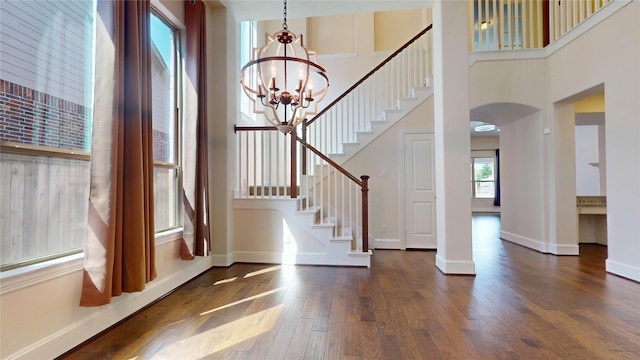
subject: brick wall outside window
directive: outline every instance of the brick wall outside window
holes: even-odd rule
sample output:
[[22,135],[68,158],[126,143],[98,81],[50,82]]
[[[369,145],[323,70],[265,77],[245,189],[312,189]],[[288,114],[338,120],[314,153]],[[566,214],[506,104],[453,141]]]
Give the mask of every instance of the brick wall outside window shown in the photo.
[[0,79],[0,140],[25,144],[73,150],[88,150],[85,121],[87,110],[84,106],[7,81]]

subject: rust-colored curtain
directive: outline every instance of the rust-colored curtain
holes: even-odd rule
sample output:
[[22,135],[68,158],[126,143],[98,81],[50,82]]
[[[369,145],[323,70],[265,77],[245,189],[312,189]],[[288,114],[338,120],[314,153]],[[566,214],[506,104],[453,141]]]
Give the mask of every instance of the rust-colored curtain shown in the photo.
[[156,277],[154,255],[153,175],[152,109],[149,35],[150,5],[148,0],[130,1],[98,0],[96,46],[96,69],[92,142],[91,181],[83,282],[80,306],[97,306],[109,303],[112,297],[125,292],[142,291],[147,283]]
[[185,57],[186,73],[184,105],[185,113],[183,124],[184,145],[182,162],[184,167],[183,176],[183,185],[184,225],[182,251],[182,259],[187,260],[192,259],[196,256],[207,256],[210,251],[210,244],[208,198],[208,165],[207,130],[206,55],[206,28],[205,24],[206,6],[201,0],[191,1],[185,1],[186,53]]

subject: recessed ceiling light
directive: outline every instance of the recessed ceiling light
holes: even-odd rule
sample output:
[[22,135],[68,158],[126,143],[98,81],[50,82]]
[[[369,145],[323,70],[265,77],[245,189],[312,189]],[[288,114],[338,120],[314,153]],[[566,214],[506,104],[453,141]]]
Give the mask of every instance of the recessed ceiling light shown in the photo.
[[482,124],[484,125],[479,125],[474,127],[474,131],[477,132],[487,132],[492,131],[496,129],[496,126],[492,124]]

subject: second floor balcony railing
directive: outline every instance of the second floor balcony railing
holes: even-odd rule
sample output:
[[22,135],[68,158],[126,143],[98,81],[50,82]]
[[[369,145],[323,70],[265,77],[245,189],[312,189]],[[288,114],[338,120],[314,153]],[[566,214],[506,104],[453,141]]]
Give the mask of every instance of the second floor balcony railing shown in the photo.
[[599,10],[611,2],[611,0],[475,0],[469,2],[469,47],[471,52],[495,51],[542,48],[555,41]]

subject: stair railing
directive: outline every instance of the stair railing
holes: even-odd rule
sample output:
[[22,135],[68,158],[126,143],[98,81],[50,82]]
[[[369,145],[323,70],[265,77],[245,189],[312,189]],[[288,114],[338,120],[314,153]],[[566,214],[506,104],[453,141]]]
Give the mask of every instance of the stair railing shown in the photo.
[[[430,32],[433,25],[429,25],[386,58],[378,65],[312,118],[305,122],[306,138],[308,142],[325,154],[342,153],[342,143],[352,143],[357,141],[356,132],[371,132],[371,121],[384,120],[383,115],[385,110],[397,109],[399,99],[413,97],[412,89],[417,87],[430,86],[432,81],[432,59],[431,55],[432,43]],[[317,121],[316,125],[310,126]]]
[[[337,164],[301,138],[297,136],[295,130],[286,137],[273,126],[256,127],[235,127],[234,131],[238,134],[237,161],[237,180],[238,188],[235,193],[235,198],[268,199],[289,197],[299,199],[300,211],[317,211],[316,225],[333,225],[335,238],[349,238],[354,240],[353,250],[368,252],[368,176],[364,175],[359,179]],[[307,150],[305,156],[298,156],[298,146]],[[298,169],[303,169],[302,174],[298,174]]]
[[304,152],[306,157],[307,170],[301,181],[301,193],[307,200],[307,206],[314,210],[319,212],[317,223],[334,225],[334,238],[346,237],[355,241],[353,250],[368,252],[368,182],[369,176],[363,174],[359,179],[301,138],[297,136],[297,141],[308,151]]
[[298,188],[298,172],[299,162],[297,155],[297,147],[295,143],[295,128],[290,136],[284,136],[273,126],[255,126],[245,127],[235,126],[234,130],[238,135],[236,183],[238,187],[234,198],[271,198],[287,196],[293,198],[297,198]]

